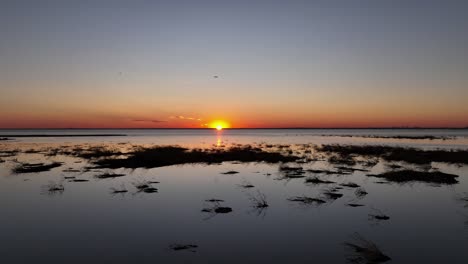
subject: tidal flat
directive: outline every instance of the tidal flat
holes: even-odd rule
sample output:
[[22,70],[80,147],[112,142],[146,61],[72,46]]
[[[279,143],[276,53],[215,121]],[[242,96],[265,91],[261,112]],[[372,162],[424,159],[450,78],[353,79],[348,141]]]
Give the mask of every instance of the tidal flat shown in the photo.
[[[406,133],[402,131],[347,131],[273,130],[177,131],[117,131],[86,131],[95,135],[117,134],[113,136],[73,137],[80,131],[60,132],[61,136],[9,137],[0,143],[0,206],[2,213],[0,220],[0,253],[5,263],[82,263],[86,262],[117,263],[241,263],[417,263],[464,263],[468,257],[468,208],[466,201],[468,190],[468,131],[433,131],[426,131]],[[352,137],[339,136],[353,133]],[[29,136],[35,131],[25,131]]]

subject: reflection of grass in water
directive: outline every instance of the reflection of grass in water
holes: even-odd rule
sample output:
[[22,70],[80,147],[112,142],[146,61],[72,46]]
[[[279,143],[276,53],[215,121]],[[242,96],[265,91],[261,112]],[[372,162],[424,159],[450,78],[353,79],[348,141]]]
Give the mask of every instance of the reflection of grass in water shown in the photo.
[[464,207],[468,207],[468,192],[466,192],[462,194],[457,194],[455,198],[456,200],[456,201],[460,202],[464,204]]
[[365,239],[356,232],[351,238],[351,242],[345,242],[344,244],[349,253],[346,258],[349,263],[375,263],[375,264],[389,261],[391,258],[386,255],[379,249],[377,245],[370,241]]

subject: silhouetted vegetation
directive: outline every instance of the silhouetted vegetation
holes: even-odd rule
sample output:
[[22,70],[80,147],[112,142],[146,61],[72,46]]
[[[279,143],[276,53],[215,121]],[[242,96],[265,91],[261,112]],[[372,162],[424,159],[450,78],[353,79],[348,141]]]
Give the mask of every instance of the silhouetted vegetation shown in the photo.
[[262,193],[258,190],[257,189],[257,194],[254,196],[250,196],[250,200],[252,203],[254,208],[264,208],[269,207],[269,204],[267,202],[266,195]]
[[116,188],[114,187],[110,188],[111,190],[111,194],[123,194],[128,192],[128,191],[125,186],[125,184],[121,184],[120,188]]
[[347,262],[351,263],[374,264],[386,262],[392,259],[384,254],[377,246],[377,245],[370,241],[363,238],[356,232],[352,237],[352,241],[344,243],[345,247],[351,252],[346,256]]
[[0,141],[4,141],[9,140],[11,139],[4,137],[0,137]]
[[69,182],[89,182],[89,180],[85,179],[73,179],[69,180]]
[[158,192],[158,189],[150,185],[156,182],[152,182],[145,180],[142,181],[134,182],[133,184],[138,191],[137,192],[151,193],[155,193]]
[[346,204],[346,206],[353,207],[361,207],[365,205],[361,204],[353,203],[350,203]]
[[213,216],[217,214],[224,214],[229,213],[233,211],[232,208],[224,206],[221,206],[220,202],[224,202],[223,200],[217,199],[208,199],[210,200],[205,200],[213,205],[204,208],[203,207],[202,212],[211,213]]
[[230,170],[232,171],[223,172],[220,174],[230,175],[234,174],[238,174],[240,172],[236,171],[234,171]]
[[347,145],[324,145],[315,148],[316,150],[328,153],[336,153],[342,155],[350,155],[373,156],[380,157],[388,161],[403,161],[416,164],[429,164],[432,162],[440,162],[453,163],[468,164],[468,150],[427,150],[408,148],[385,146],[373,146],[365,145],[367,146]]
[[39,172],[48,171],[54,168],[62,166],[62,163],[58,162],[54,162],[49,164],[39,163],[22,163],[17,166],[13,169],[13,173],[35,173]]
[[283,180],[284,179],[289,179],[300,178],[304,178],[305,176],[305,172],[302,167],[292,167],[284,165],[282,165],[279,167],[279,171],[281,172]]
[[14,135],[8,135],[9,138],[24,138],[33,137],[37,138],[52,137],[109,137],[128,136],[125,134],[18,134]]
[[365,189],[361,187],[362,188],[357,188],[355,191],[356,198],[361,199],[365,197],[368,193]]
[[185,251],[196,252],[196,248],[198,248],[198,245],[190,244],[173,244],[169,246],[169,248],[175,251]]
[[239,186],[246,189],[252,188],[256,187],[253,185],[248,181],[244,179],[240,185],[239,183]]
[[96,178],[101,179],[113,178],[127,176],[124,174],[119,174],[111,172],[106,172],[95,176]]
[[62,171],[64,172],[80,172],[80,170],[76,169],[68,168],[64,170]]
[[318,205],[326,203],[326,201],[322,200],[322,199],[310,197],[304,196],[298,196],[294,197],[288,198],[288,201],[297,202],[299,202],[303,204],[312,205]]
[[369,220],[375,220],[380,221],[384,220],[389,220],[390,218],[389,216],[385,214],[380,210],[373,208],[373,213],[371,213],[367,216],[369,216]]
[[294,161],[299,158],[294,156],[286,156],[280,153],[268,152],[267,152],[249,145],[241,147],[232,147],[228,149],[189,149],[177,146],[159,146],[147,148],[141,148],[129,153],[127,158],[106,158],[97,160],[93,162],[98,168],[150,168],[193,163],[202,163],[211,164],[229,161],[252,162],[262,162],[273,163]]
[[357,184],[352,182],[347,182],[349,183],[343,183],[339,185],[341,186],[353,188],[356,188],[361,187]]
[[14,149],[12,150],[0,150],[0,157],[4,158],[9,157],[13,157],[17,155],[20,151],[18,149]]
[[368,176],[382,178],[390,182],[404,183],[407,182],[421,182],[441,184],[455,184],[459,182],[455,179],[459,176],[457,175],[445,173],[438,171],[431,171],[433,172],[410,170],[399,170],[393,171],[385,172],[381,174],[368,174]]
[[323,174],[330,175],[334,174],[339,175],[347,175],[353,173],[350,171],[335,171],[331,170],[313,169],[309,169],[305,171],[318,174]]
[[49,184],[45,185],[44,187],[48,195],[62,194],[63,193],[65,189],[62,183],[58,183],[50,181]]
[[331,200],[335,200],[340,198],[343,197],[343,194],[339,193],[338,192],[339,189],[342,189],[339,187],[333,187],[335,188],[330,188],[325,190],[322,194],[324,195],[326,199]]
[[305,180],[305,183],[316,184],[332,184],[336,182],[325,180],[323,180],[315,176],[314,177],[310,177]]
[[354,168],[350,167],[340,166],[336,166],[335,168],[341,171],[349,171],[353,172],[356,171],[367,172],[370,170],[364,169]]

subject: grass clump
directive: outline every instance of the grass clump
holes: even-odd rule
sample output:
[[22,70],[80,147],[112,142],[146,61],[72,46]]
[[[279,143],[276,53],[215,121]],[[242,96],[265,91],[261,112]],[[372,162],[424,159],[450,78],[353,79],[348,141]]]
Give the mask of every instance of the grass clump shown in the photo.
[[417,164],[429,164],[432,162],[442,162],[449,163],[468,164],[468,150],[426,150],[411,148],[384,146],[374,146],[366,145],[362,146],[352,145],[323,145],[315,149],[319,151],[331,154],[345,155],[356,155],[372,157],[379,157],[387,161],[402,161]]
[[198,247],[198,245],[190,244],[173,244],[169,246],[170,249],[174,251],[183,251],[196,252],[196,250]]
[[356,198],[361,199],[365,197],[368,193],[364,188],[360,187],[361,188],[357,188],[355,191]]
[[352,237],[352,242],[345,242],[344,244],[349,253],[346,258],[349,263],[353,263],[372,264],[383,263],[391,260],[391,258],[386,255],[379,249],[377,245],[370,241],[363,238],[356,232]]
[[308,183],[316,185],[317,184],[333,184],[336,182],[325,180],[323,180],[315,176],[314,177],[310,177],[305,180],[305,183]]
[[347,182],[349,183],[343,183],[339,185],[342,186],[352,188],[358,188],[361,186],[357,184],[352,182]]
[[385,172],[381,174],[373,174],[367,175],[373,177],[382,178],[390,182],[404,183],[407,182],[422,182],[440,184],[445,184],[449,185],[459,183],[456,179],[459,175],[450,174],[437,171],[427,172],[429,171],[420,171],[405,169],[406,170],[401,170]]
[[99,174],[95,176],[96,178],[100,179],[104,179],[120,177],[127,176],[124,174],[119,174],[111,172],[104,172],[106,173]]
[[45,191],[48,195],[52,195],[61,194],[65,191],[65,188],[63,184],[61,183],[57,183],[52,181],[48,184],[44,186]]
[[230,175],[234,174],[238,174],[240,172],[236,171],[231,170],[231,171],[222,172],[221,174]]
[[326,203],[326,201],[322,200],[322,199],[310,197],[304,196],[298,196],[294,197],[288,198],[288,201],[295,202],[299,202],[306,205],[320,205]]
[[22,173],[35,173],[39,172],[48,171],[54,168],[62,166],[62,163],[58,162],[53,162],[49,164],[39,163],[22,163],[17,166],[13,169],[13,173],[17,174]]

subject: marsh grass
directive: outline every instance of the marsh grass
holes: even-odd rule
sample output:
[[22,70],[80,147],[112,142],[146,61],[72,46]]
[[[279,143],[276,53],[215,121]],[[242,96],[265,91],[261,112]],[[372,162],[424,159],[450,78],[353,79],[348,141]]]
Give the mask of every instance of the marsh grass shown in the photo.
[[346,256],[346,260],[350,263],[371,264],[376,264],[386,262],[392,259],[384,254],[375,243],[365,239],[356,232],[351,238],[351,242],[345,242],[344,245],[349,252]]
[[361,207],[366,206],[364,204],[352,203],[347,203],[346,206],[351,207]]
[[348,182],[346,183],[341,183],[340,186],[352,188],[358,188],[361,186],[353,182]]
[[287,200],[293,202],[298,202],[304,205],[321,205],[326,203],[326,201],[322,199],[318,198],[309,197],[304,195],[305,196],[297,196],[288,198]]
[[354,145],[338,145],[324,145],[315,147],[316,151],[323,152],[330,154],[346,156],[351,155],[356,155],[372,157],[379,157],[387,161],[402,161],[415,164],[429,164],[432,162],[440,162],[451,163],[468,164],[468,150],[426,150],[411,148],[384,146],[376,146],[366,145],[362,146]]
[[112,172],[104,172],[104,173],[96,175],[95,178],[102,179],[106,179],[120,177],[126,176],[126,174],[120,174]]
[[157,193],[158,191],[159,190],[151,185],[155,183],[160,183],[158,182],[154,182],[146,180],[140,180],[133,183],[133,184],[137,190],[137,193]]
[[195,253],[197,248],[198,248],[198,245],[192,244],[171,244],[168,248],[174,251],[187,251]]
[[421,171],[405,169],[405,170],[388,171],[381,174],[368,174],[367,176],[373,177],[382,178],[390,182],[402,183],[411,182],[421,182],[439,184],[445,184],[447,185],[459,183],[457,182],[459,181],[455,179],[459,176],[457,175],[445,173],[438,171]]
[[54,195],[61,194],[65,191],[65,188],[62,182],[58,182],[50,181],[49,184],[43,186],[43,188],[46,194],[50,195]]
[[209,215],[203,220],[207,220],[219,214],[225,214],[233,212],[232,208],[225,206],[220,205],[224,202],[224,200],[213,198],[212,199],[208,199],[204,201],[209,203],[209,205],[205,205],[205,207],[200,211],[205,213],[209,213]]
[[336,200],[342,197],[343,197],[343,195],[342,193],[338,193],[338,187],[334,187],[334,188],[325,189],[323,193],[322,193],[324,197],[328,200]]
[[240,187],[246,189],[254,188],[255,186],[249,181],[245,179],[243,179],[241,184],[237,185]]
[[337,183],[333,181],[323,180],[315,176],[307,178],[306,177],[305,183],[314,184],[314,185],[323,184],[332,184]]
[[220,174],[229,175],[237,174],[240,172],[231,170],[229,171],[223,172]]
[[375,208],[372,208],[372,212],[368,214],[368,219],[372,221],[385,221],[390,219],[391,218],[380,210]]
[[356,198],[359,199],[363,199],[368,193],[364,188],[360,187],[361,188],[357,188],[354,193],[355,193]]
[[265,217],[266,215],[267,210],[270,206],[268,202],[267,203],[267,198],[265,194],[257,190],[256,194],[255,195],[248,193],[248,198],[251,203],[251,209],[248,213],[254,213],[258,216],[260,216]]
[[34,173],[48,171],[54,168],[60,167],[64,163],[58,162],[53,162],[49,164],[39,163],[21,163],[15,167],[13,168],[12,172],[16,174],[25,173]]
[[127,188],[126,188],[124,183],[123,183],[119,186],[121,187],[111,187],[110,190],[111,190],[111,194],[124,194],[128,192]]
[[236,161],[241,162],[264,162],[268,163],[289,162],[299,159],[299,157],[284,154],[276,152],[269,152],[249,145],[243,146],[236,146],[224,149],[210,148],[212,149],[190,149],[177,146],[162,146],[144,147],[136,148],[132,151],[126,154],[127,158],[106,158],[95,160],[92,162],[96,167],[101,168],[151,168],[175,165],[184,164],[193,164],[197,163],[214,164],[218,164],[229,161],[230,162]]
[[77,178],[69,180],[69,182],[76,182],[74,183],[81,182],[89,182],[89,180],[85,179],[75,179]]
[[279,180],[284,179],[288,180],[291,179],[304,178],[305,176],[306,171],[301,167],[292,167],[282,164],[283,165],[279,166],[279,171],[281,176],[278,178]]
[[256,195],[251,195],[249,199],[252,203],[252,207],[257,208],[265,208],[269,207],[269,204],[268,204],[266,195],[258,190],[257,191]]

